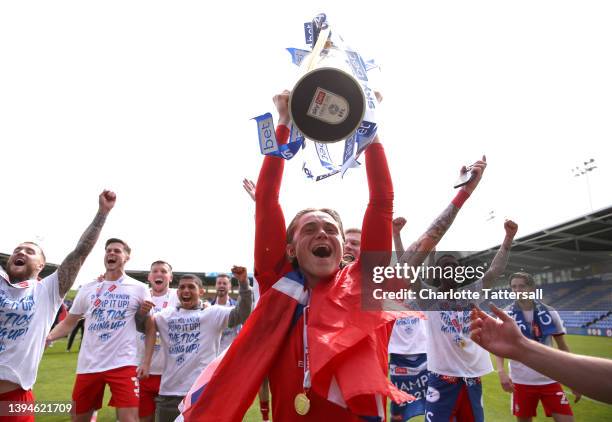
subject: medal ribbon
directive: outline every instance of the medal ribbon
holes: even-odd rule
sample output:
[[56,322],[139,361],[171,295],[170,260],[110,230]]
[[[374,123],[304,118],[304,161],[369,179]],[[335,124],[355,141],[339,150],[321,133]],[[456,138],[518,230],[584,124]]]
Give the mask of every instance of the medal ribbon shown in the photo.
[[304,360],[303,364],[304,368],[304,375],[303,384],[304,392],[307,394],[311,387],[311,378],[309,358],[309,349],[307,337],[308,314],[309,306],[305,306],[303,313],[304,316],[303,321],[303,338]]

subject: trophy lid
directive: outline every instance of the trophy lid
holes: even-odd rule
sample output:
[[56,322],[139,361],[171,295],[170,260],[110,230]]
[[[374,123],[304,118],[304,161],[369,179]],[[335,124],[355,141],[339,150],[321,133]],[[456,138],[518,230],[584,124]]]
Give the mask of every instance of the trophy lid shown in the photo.
[[305,137],[318,142],[329,143],[344,140],[356,131],[364,117],[365,109],[365,98],[361,86],[353,76],[340,69],[332,67],[321,67],[307,73],[297,82],[292,91],[289,100],[289,110],[293,122]]

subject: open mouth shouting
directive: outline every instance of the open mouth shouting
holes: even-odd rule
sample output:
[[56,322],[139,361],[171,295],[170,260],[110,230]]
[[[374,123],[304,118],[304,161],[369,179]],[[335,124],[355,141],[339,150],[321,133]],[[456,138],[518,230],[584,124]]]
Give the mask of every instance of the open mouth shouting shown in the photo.
[[17,267],[22,267],[26,265],[26,258],[23,256],[19,256],[15,258],[13,262],[13,265]]
[[357,259],[355,257],[353,254],[349,253],[345,253],[343,256],[343,260],[348,263],[353,262]]
[[312,254],[317,257],[320,258],[329,258],[332,254],[332,250],[330,246],[326,244],[316,244],[311,250]]
[[182,306],[186,308],[191,308],[198,304],[199,299],[198,295],[191,292],[183,292],[179,295],[179,299],[180,301]]

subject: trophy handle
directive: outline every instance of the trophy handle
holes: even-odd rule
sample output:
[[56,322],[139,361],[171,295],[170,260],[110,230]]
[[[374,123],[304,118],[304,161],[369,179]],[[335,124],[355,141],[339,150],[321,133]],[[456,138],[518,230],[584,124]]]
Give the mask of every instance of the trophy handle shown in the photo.
[[328,27],[320,31],[317,40],[310,54],[308,59],[308,63],[306,67],[306,73],[314,69],[318,63],[321,51],[323,50],[328,39],[330,34],[330,28]]

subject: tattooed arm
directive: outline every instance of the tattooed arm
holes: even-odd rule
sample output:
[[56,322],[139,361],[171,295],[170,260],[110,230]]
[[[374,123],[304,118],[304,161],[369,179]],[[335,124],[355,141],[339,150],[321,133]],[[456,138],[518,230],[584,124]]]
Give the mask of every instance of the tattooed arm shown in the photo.
[[513,239],[518,229],[518,225],[514,222],[510,220],[506,220],[504,224],[505,233],[506,233],[503,241],[498,251],[492,261],[489,270],[483,275],[483,288],[490,288],[498,277],[502,275],[507,265]]
[[[409,246],[399,260],[400,263],[406,263],[412,266],[419,266],[425,259],[429,253],[433,250],[449,228],[453,222],[463,203],[471,194],[479,183],[487,164],[484,155],[481,161],[479,160],[471,166],[472,178],[458,193],[456,197],[442,213],[437,217],[429,228],[413,243]],[[461,170],[461,174],[467,173],[467,169],[464,166]]]
[[108,214],[115,204],[116,196],[113,192],[106,190],[99,195],[99,208],[97,213],[92,222],[82,235],[75,249],[68,254],[58,269],[59,291],[60,296],[63,297],[72,286],[83,263],[95,245]]
[[433,222],[427,230],[420,236],[418,240],[412,243],[406,250],[400,259],[400,263],[407,263],[408,265],[417,266],[421,264],[430,252],[437,244],[444,235],[453,222],[459,210],[457,206],[451,203],[447,207]]

